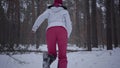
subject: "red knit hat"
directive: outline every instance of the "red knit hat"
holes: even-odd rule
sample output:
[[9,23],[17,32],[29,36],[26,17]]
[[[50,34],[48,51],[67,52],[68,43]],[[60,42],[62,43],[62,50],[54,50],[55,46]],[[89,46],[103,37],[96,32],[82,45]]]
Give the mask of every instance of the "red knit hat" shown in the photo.
[[57,7],[61,6],[62,4],[62,0],[54,0],[54,4],[53,5]]

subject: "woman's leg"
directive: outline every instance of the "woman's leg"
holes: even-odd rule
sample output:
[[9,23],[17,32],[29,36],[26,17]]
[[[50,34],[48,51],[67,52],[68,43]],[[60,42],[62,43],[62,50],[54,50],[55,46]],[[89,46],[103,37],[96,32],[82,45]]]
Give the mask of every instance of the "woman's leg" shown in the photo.
[[50,68],[51,63],[55,60],[57,55],[56,46],[57,38],[56,37],[55,28],[51,27],[52,28],[47,29],[46,36],[46,40],[48,51],[48,53],[43,53],[43,68]]
[[67,44],[68,39],[67,36],[67,32],[65,28],[63,27],[59,27],[58,30],[57,34],[58,32],[57,36],[58,48],[59,49],[58,54],[58,61],[59,59],[58,64],[58,68],[67,68],[67,58],[66,54]]
[[46,41],[48,50],[48,54],[50,55],[54,55],[56,58],[57,54],[56,47],[56,43],[57,39],[56,41],[56,36],[54,28],[50,27],[52,28],[47,29],[46,37]]
[[51,63],[55,60],[57,55],[56,48],[56,37],[55,32],[53,28],[49,28],[46,33],[46,40],[48,51],[48,53],[43,53],[43,68],[50,68]]

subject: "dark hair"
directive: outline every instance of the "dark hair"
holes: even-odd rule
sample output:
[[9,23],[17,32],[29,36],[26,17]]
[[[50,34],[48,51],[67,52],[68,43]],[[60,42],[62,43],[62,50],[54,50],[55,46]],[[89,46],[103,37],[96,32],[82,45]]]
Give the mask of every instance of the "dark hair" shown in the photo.
[[[65,9],[66,11],[67,9],[67,7],[62,5],[63,6],[59,6]],[[51,9],[49,8],[54,7],[54,5],[50,5],[49,7],[48,5],[48,9]]]

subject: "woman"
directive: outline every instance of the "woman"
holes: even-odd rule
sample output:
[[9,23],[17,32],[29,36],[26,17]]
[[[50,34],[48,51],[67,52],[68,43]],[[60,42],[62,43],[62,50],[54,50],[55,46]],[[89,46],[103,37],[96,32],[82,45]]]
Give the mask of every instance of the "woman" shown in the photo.
[[46,32],[46,40],[48,51],[47,55],[46,53],[44,53],[43,58],[43,68],[50,68],[50,65],[55,59],[57,57],[56,44],[58,44],[58,68],[67,68],[67,59],[66,52],[67,46],[67,42],[72,30],[71,19],[70,21],[70,16],[66,8],[67,7],[62,6],[62,0],[55,0],[53,5],[49,6],[47,10],[39,16],[35,22],[35,24],[33,26],[32,30],[35,34],[36,31],[44,20],[47,19],[48,19],[48,24]]

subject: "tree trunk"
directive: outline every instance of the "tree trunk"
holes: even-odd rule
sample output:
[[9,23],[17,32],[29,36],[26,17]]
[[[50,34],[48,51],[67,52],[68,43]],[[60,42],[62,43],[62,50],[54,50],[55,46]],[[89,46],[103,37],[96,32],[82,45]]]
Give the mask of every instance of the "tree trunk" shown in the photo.
[[112,21],[113,31],[113,43],[115,48],[118,47],[118,41],[117,30],[116,21],[116,17],[115,12],[116,12],[114,0],[112,0],[111,5],[111,12],[112,16],[110,17],[112,17]]
[[91,3],[92,7],[91,5],[92,9],[91,7],[91,24],[92,34],[91,32],[92,36],[91,34],[92,38],[90,39],[92,39],[91,44],[92,42],[92,47],[98,47],[98,43],[97,30],[97,25],[96,18],[97,20],[96,15],[96,0],[90,0],[93,1]]
[[106,36],[107,34],[106,38],[107,36],[107,50],[112,50],[113,49],[112,46],[112,30],[111,17],[111,4],[112,0],[106,0],[106,27],[107,31]]
[[86,11],[86,16],[87,28],[87,43],[88,51],[91,51],[92,50],[91,45],[91,36],[90,38],[91,34],[90,29],[91,31],[90,27],[91,23],[90,22],[90,15],[89,10],[90,12],[89,7],[89,0],[85,0],[86,7],[85,5]]
[[20,39],[20,5],[19,1],[15,0],[14,0],[15,6],[15,10],[16,8],[15,12],[15,16],[16,20],[15,18],[16,26],[16,32],[15,30],[16,34],[16,44],[19,45]]
[[7,17],[9,21],[10,25],[9,26],[9,41],[10,39],[9,43],[9,47],[10,45],[9,49],[13,49],[15,42],[15,28],[16,30],[15,25],[15,20],[14,13],[15,7],[14,9],[15,4],[14,6],[14,1],[12,0],[8,0],[8,6]]
[[120,14],[120,0],[119,1],[119,16]]
[[34,0],[32,0],[32,26],[35,21],[36,16],[35,15],[35,7]]
[[76,32],[75,30],[76,38],[76,45],[80,47],[80,42],[81,44],[80,39],[80,12],[79,14],[80,10],[79,12],[80,7],[79,3],[80,4],[79,0],[75,0],[76,7],[75,5],[76,8],[75,13],[76,11],[75,15],[76,13],[76,28],[75,26]]
[[8,26],[10,26],[6,23],[8,23],[7,19],[5,15],[4,10],[1,4],[1,0],[0,3],[0,16],[1,14],[0,19],[0,50],[4,50],[5,45],[7,44],[9,40],[8,39],[8,31],[6,31]]
[[[117,23],[118,27],[118,37],[119,35],[118,40],[119,38],[118,42],[120,45],[120,18],[119,20],[120,16],[120,0],[119,1],[118,10],[117,21],[118,25]],[[119,45],[119,47],[120,47],[120,46]]]

